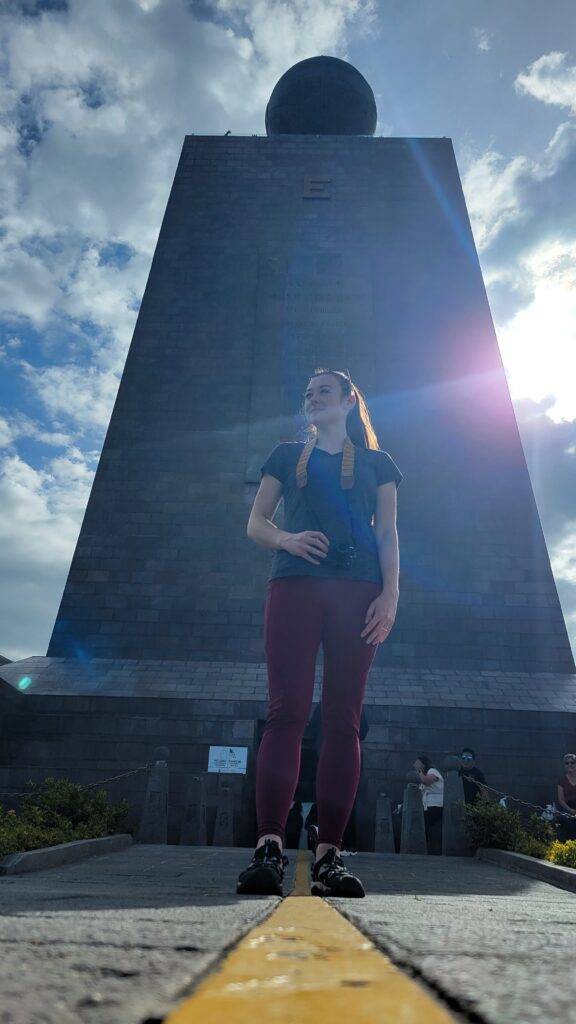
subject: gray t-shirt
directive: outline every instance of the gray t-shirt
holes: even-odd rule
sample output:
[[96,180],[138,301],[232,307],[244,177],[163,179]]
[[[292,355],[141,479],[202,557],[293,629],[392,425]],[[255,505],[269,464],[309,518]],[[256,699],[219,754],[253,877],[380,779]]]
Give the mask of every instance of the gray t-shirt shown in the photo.
[[311,576],[321,578],[343,578],[383,583],[372,519],[376,509],[377,486],[395,480],[397,489],[404,476],[388,452],[355,446],[355,479],[353,488],[344,492],[340,482],[342,452],[331,454],[315,446],[309,460],[307,470],[308,503],[316,514],[318,521],[311,515],[301,491],[296,484],[296,467],[305,442],[282,442],[274,448],[261,468],[261,476],[268,472],[283,484],[284,514],[283,529],[291,534],[309,530],[320,530],[330,539],[330,548],[339,541],[350,542],[352,535],[357,548],[357,556],[350,570],[327,564],[321,555],[319,566],[283,550],[274,550],[269,580],[287,576]]

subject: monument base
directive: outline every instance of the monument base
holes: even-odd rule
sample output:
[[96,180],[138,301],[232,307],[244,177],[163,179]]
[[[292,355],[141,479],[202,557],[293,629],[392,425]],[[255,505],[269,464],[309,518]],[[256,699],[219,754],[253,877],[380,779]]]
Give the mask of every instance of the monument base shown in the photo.
[[[87,784],[138,768],[150,761],[155,747],[165,744],[170,750],[170,802],[168,842],[178,843],[186,799],[187,778],[207,770],[210,746],[248,747],[247,774],[233,777],[236,805],[236,845],[252,846],[255,841],[254,762],[267,708],[267,665],[250,663],[95,659],[87,663],[61,658],[33,657],[1,666],[0,696],[0,791],[23,790],[28,779],[38,782],[51,775]],[[442,772],[444,756],[458,752],[464,744],[473,748],[489,785],[510,795],[543,805],[554,800],[564,752],[572,748],[576,722],[576,674],[390,670],[372,667],[365,700],[369,731],[363,745],[363,768],[357,803],[358,844],[364,851],[373,849],[377,794],[386,790],[394,808],[402,799],[406,773],[419,753],[427,753]],[[144,800],[146,773],[142,771],[106,785],[111,800],[128,799],[137,822]],[[218,775],[208,774],[208,826],[214,818]],[[317,666],[314,703],[321,698],[322,665]],[[4,794],[0,799],[8,807],[10,798]]]

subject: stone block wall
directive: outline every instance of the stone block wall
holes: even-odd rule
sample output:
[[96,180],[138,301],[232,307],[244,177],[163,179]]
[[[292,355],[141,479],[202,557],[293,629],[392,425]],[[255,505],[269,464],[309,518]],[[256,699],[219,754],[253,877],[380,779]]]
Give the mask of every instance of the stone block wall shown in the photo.
[[[18,806],[9,793],[25,790],[28,779],[38,783],[48,776],[65,777],[86,785],[134,770],[151,762],[156,746],[165,745],[169,748],[170,780],[168,842],[178,843],[186,799],[186,780],[194,774],[207,771],[209,745],[248,746],[248,776],[226,775],[227,780],[234,790],[236,809],[236,843],[250,846],[254,824],[253,774],[254,740],[254,718],[237,717],[238,709],[228,703],[189,700],[63,696],[38,696],[23,699],[5,712],[0,742],[0,788],[5,806]],[[147,773],[143,771],[116,780],[103,787],[113,803],[126,797],[132,808],[127,824],[136,826],[140,819],[146,791]],[[218,775],[210,772],[207,776],[208,817],[209,839],[214,825]],[[244,710],[249,716],[252,709],[248,706]]]
[[[402,139],[342,136],[189,137],[185,140],[109,428],[48,652],[80,660],[96,658],[262,662],[264,597],[271,554],[246,538],[246,523],[259,480],[258,468],[275,443],[298,436],[297,412],[308,377],[317,364],[347,367],[366,395],[382,447],[393,455],[406,476],[399,491],[400,601],[394,633],[377,653],[377,665],[399,668],[574,672],[574,665],[486,297],[451,142],[446,138]],[[327,179],[323,198],[311,198],[305,183],[313,175]]]
[[[236,793],[237,811],[236,844],[249,847],[255,842],[254,772],[257,738],[266,714],[265,700],[208,700],[169,698],[53,695],[26,696],[5,708],[3,731],[0,740],[0,790],[21,790],[29,778],[37,782],[52,774],[88,784],[131,770],[150,761],[156,745],[168,745],[170,752],[169,842],[177,844],[184,810],[187,777],[207,769],[209,744],[228,744],[249,747],[248,776],[229,776]],[[518,798],[543,805],[554,800],[557,779],[562,773],[562,757],[566,750],[573,749],[576,741],[576,712],[553,711],[366,703],[369,732],[363,744],[363,765],[357,812],[361,848],[373,849],[375,807],[379,791],[386,790],[394,806],[402,800],[406,774],[418,753],[427,753],[442,772],[444,757],[468,745],[474,748],[489,785]],[[146,775],[142,772],[106,785],[111,801],[126,797],[132,806],[131,822],[138,822],[145,794]],[[209,776],[209,830],[214,826],[217,774]],[[17,805],[4,795],[5,806]]]

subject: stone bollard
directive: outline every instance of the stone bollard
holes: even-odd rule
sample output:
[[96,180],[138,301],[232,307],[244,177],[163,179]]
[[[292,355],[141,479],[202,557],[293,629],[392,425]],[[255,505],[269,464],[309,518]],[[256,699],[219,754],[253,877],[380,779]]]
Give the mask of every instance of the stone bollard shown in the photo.
[[168,765],[169,749],[163,746],[155,748],[152,757],[152,766],[149,770],[148,782],[144,806],[137,836],[137,841],[144,843],[167,843],[168,817],[168,798],[169,770]]
[[396,853],[395,848],[392,819],[390,797],[383,792],[378,795],[376,806],[375,835],[375,839],[374,848],[376,852],[391,853]]
[[234,846],[234,792],[230,787],[220,783],[219,778],[215,823],[212,844],[214,846]]
[[464,803],[464,790],[462,778],[459,773],[460,765],[460,759],[452,754],[444,759],[445,776],[444,783],[444,801],[442,825],[442,855],[464,856],[469,855],[471,851],[463,826],[464,812],[462,804]]
[[402,813],[402,820],[400,852],[404,854],[427,854],[427,846],[424,812],[421,793],[419,787],[419,778],[416,772],[412,770],[406,774],[407,783],[404,794]]
[[204,775],[198,775],[191,778],[188,784],[185,806],[180,835],[180,844],[206,846],[207,842],[206,799],[206,781]]

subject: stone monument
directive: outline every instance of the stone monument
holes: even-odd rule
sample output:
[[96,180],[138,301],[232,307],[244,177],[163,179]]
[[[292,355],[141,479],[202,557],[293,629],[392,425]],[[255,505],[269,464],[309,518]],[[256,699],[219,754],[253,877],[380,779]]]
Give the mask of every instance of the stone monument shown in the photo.
[[[375,657],[365,703],[371,727],[364,754],[368,817],[383,786],[397,801],[416,745],[444,757],[464,743],[478,747],[479,760],[493,784],[543,800],[545,776],[557,777],[557,754],[575,726],[576,671],[505,376],[450,138],[378,137],[374,92],[359,71],[344,61],[324,56],[299,62],[275,86],[266,110],[266,136],[187,136],[184,142],[132,341],[47,654],[3,667],[1,675],[16,690],[23,676],[31,680],[20,702],[20,726],[5,746],[3,784],[15,785],[49,767],[92,779],[108,770],[140,761],[159,742],[169,746],[179,796],[170,834],[180,830],[187,774],[205,771],[210,744],[249,747],[248,778],[266,706],[266,669],[263,642],[265,586],[271,554],[248,539],[245,529],[265,457],[277,442],[302,437],[300,409],[305,384],[317,365],[347,367],[366,395],[381,447],[390,452],[406,476],[399,494],[400,600],[394,629]],[[99,741],[91,746],[81,716],[102,720]],[[25,722],[50,714],[51,732],[28,734]],[[540,763],[532,761],[537,731]]]

